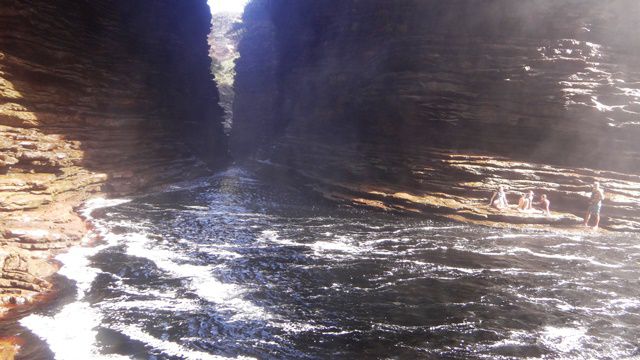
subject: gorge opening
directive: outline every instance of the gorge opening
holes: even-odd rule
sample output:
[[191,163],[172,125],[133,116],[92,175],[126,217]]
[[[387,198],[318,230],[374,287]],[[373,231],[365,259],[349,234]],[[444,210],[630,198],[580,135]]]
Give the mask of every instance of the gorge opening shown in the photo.
[[249,0],[208,0],[208,4],[211,10],[212,17],[211,26],[211,32],[208,38],[210,50],[210,56],[212,61],[211,70],[217,85],[220,99],[219,104],[224,109],[223,125],[225,134],[230,135],[233,122],[234,84],[236,73],[235,66],[236,62],[240,56],[238,49],[238,45],[241,35],[241,29],[242,15]]

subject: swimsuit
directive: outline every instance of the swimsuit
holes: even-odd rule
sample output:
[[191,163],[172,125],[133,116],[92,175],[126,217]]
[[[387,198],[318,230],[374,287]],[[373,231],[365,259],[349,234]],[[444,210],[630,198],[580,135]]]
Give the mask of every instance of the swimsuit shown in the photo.
[[600,194],[598,192],[594,191],[591,196],[591,203],[588,209],[589,213],[593,215],[599,215],[601,210],[602,203],[602,199]]
[[594,203],[589,206],[588,210],[590,214],[594,215],[598,215],[600,214],[602,202],[600,201],[596,202],[598,203]]

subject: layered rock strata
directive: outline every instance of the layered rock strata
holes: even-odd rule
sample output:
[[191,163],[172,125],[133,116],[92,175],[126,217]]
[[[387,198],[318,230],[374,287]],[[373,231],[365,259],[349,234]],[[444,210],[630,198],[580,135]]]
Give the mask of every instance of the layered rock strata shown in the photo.
[[[309,186],[329,199],[348,204],[355,204],[387,211],[422,214],[490,226],[568,229],[581,230],[582,219],[588,206],[592,181],[600,181],[605,185],[607,197],[603,206],[602,222],[607,229],[621,231],[640,231],[640,223],[637,216],[637,202],[640,195],[640,176],[609,171],[517,161],[510,158],[476,151],[457,151],[405,143],[400,151],[397,144],[370,143],[345,145],[305,139],[287,138],[275,144],[276,152],[270,153],[270,163],[294,171],[307,179]],[[549,217],[540,211],[522,212],[515,210],[520,194],[535,191],[536,199],[544,193],[552,200],[552,213]],[[507,189],[507,196],[512,206],[510,210],[500,211],[489,206],[489,200],[493,192],[501,185]]]
[[196,156],[215,164],[226,158],[225,137],[221,128],[222,111],[217,104],[218,96],[210,71],[207,40],[211,16],[205,1],[154,0],[132,1],[107,0],[75,1],[5,0],[0,7],[0,222],[0,301],[20,303],[52,287],[46,278],[56,270],[56,265],[49,260],[52,254],[80,241],[86,231],[85,226],[74,210],[84,199],[96,194],[127,194],[178,179],[205,173],[206,167]]
[[586,207],[589,184],[601,179],[608,193],[603,224],[611,229],[640,229],[637,222],[640,187],[636,177],[640,164],[640,47],[635,40],[640,4],[627,0],[606,1],[584,0],[541,1],[475,0],[336,1],[254,0],[244,13],[245,35],[240,44],[232,148],[239,155],[258,151],[259,157],[308,175],[315,180],[333,186],[322,190],[329,196],[385,207],[394,207],[498,224],[504,221],[548,223],[553,220],[528,216],[496,214],[482,206],[499,183],[517,190],[539,189],[548,193],[563,223],[578,223]]

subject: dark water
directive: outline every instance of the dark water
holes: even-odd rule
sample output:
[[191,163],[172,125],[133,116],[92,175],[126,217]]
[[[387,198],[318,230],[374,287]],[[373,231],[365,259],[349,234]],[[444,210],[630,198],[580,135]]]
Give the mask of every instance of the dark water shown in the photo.
[[235,167],[215,177],[177,186],[172,190],[93,211],[93,220],[104,240],[95,247],[79,248],[60,258],[66,265],[61,274],[77,282],[78,293],[62,304],[26,318],[21,323],[46,341],[59,359],[123,358],[146,359],[290,358],[505,359],[515,358],[612,359],[640,356],[640,303],[639,276],[640,240],[634,235],[583,236],[497,230],[451,223],[430,221],[338,207],[311,199],[300,189],[260,181],[249,171]]

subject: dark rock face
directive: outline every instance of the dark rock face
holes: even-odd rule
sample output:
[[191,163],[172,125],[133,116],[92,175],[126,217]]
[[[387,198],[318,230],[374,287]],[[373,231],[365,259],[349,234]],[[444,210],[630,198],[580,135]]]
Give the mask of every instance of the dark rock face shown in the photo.
[[217,165],[226,159],[226,140],[221,127],[222,110],[218,105],[218,94],[211,76],[207,41],[211,17],[206,1],[157,0],[127,1],[123,0],[59,1],[29,0],[2,0],[0,7],[0,221],[0,264],[4,264],[0,279],[0,298],[7,301],[48,288],[46,282],[33,280],[50,274],[56,268],[46,262],[46,251],[65,248],[79,240],[85,232],[84,225],[72,208],[95,193],[121,194],[206,172],[204,164],[193,155]]
[[[533,187],[549,193],[557,209],[582,216],[591,180],[602,179],[610,195],[606,204],[609,226],[625,228],[636,219],[639,184],[636,175],[640,165],[640,46],[635,33],[640,13],[640,4],[629,0],[602,1],[588,0],[543,1],[473,0],[329,1],[255,0],[245,12],[246,34],[240,45],[232,142],[235,153],[260,152],[262,156],[331,184],[333,191],[340,182],[342,198],[391,204],[390,194],[412,191],[416,197],[435,196],[436,200],[424,200],[418,208],[458,195],[457,206],[428,206],[428,211],[452,212],[458,217],[483,203],[496,184],[504,184],[519,192]],[[405,198],[398,205],[404,208],[416,203]],[[499,171],[485,161],[500,161]],[[454,165],[465,155],[466,166]],[[488,218],[485,212],[467,217]]]
[[[256,1],[245,14],[249,34],[242,47],[237,89],[258,101],[266,101],[277,113],[270,122],[253,114],[252,101],[238,99],[236,118],[241,127],[255,127],[254,132],[238,129],[237,140],[276,130],[280,134],[301,130],[306,133],[339,129],[341,137],[349,140],[378,135],[447,146],[479,148],[512,154],[520,149],[518,156],[626,169],[639,163],[628,151],[636,151],[638,105],[639,47],[632,29],[639,6],[629,1],[526,1],[327,1]],[[275,99],[267,101],[271,96],[272,85],[276,87]]]

